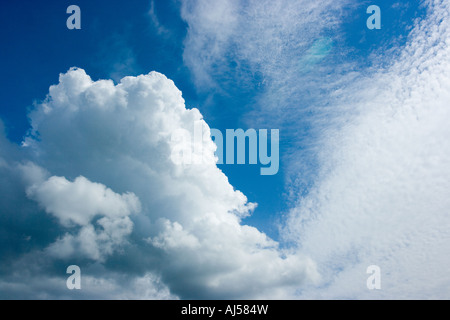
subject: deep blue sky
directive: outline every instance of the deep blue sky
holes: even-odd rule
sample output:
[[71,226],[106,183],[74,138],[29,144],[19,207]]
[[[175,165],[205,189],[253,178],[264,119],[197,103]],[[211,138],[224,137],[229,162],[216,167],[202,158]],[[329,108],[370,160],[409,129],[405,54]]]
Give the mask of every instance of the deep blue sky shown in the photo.
[[[72,66],[83,68],[94,80],[112,78],[117,82],[122,76],[146,73],[154,70],[162,73],[172,80],[183,93],[188,108],[198,107],[210,126],[217,129],[236,128],[243,126],[240,118],[245,112],[238,108],[253,104],[252,86],[243,89],[239,83],[229,79],[223,85],[231,94],[224,95],[208,92],[198,92],[192,80],[192,75],[183,62],[183,43],[187,30],[187,24],[181,19],[178,1],[155,1],[154,9],[160,22],[169,32],[163,35],[159,35],[148,14],[151,6],[151,1],[98,0],[94,1],[47,1],[17,0],[0,3],[0,67],[2,72],[0,83],[0,117],[4,123],[10,140],[19,144],[29,127],[27,112],[35,100],[44,99],[50,85],[57,83],[59,73],[65,72]],[[405,40],[406,28],[419,11],[417,1],[408,2],[410,6],[400,14],[391,8],[391,1],[376,1],[383,11],[382,33],[364,28],[367,17],[364,9],[371,3],[360,1],[348,10],[348,18],[343,27],[342,42],[334,44],[334,51],[346,47],[348,59],[364,64],[367,57],[379,47],[386,48],[392,41],[401,42]],[[259,207],[252,218],[246,221],[276,238],[276,229],[272,223],[277,214],[288,208],[284,198],[284,172],[282,163],[277,176],[259,176],[259,166],[221,166],[235,188],[240,190],[253,202],[259,203]],[[80,5],[82,16],[82,30],[67,30],[66,25],[66,8],[72,4]],[[283,128],[280,128],[281,138],[280,157],[289,141],[283,140]]]

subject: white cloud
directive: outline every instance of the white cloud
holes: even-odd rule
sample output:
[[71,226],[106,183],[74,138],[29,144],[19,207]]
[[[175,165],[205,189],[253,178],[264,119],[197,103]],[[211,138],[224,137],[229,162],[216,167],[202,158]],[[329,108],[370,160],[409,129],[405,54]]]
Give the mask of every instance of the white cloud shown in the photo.
[[[302,292],[302,298],[379,298],[448,299],[450,280],[447,270],[450,264],[449,252],[450,199],[447,194],[450,189],[450,129],[449,125],[450,77],[449,20],[447,19],[450,6],[449,1],[428,1],[429,16],[413,30],[408,44],[387,70],[379,70],[367,78],[361,77],[351,86],[340,90],[330,104],[342,115],[335,118],[338,125],[323,132],[319,150],[320,175],[310,193],[300,199],[286,223],[286,238],[297,243],[301,252],[313,258],[324,278],[319,287],[310,287]],[[382,290],[369,291],[366,286],[366,267],[374,264],[381,267]]]
[[[67,258],[75,256],[84,256],[96,260],[104,260],[106,256],[112,254],[115,248],[119,248],[126,242],[126,238],[132,233],[133,224],[128,215],[140,212],[140,203],[137,197],[131,193],[120,195],[115,193],[101,184],[91,182],[83,177],[78,177],[72,183],[63,177],[52,177],[40,183],[33,183],[26,191],[28,197],[36,201],[44,208],[46,212],[57,218],[60,224],[67,229],[76,230],[68,232],[47,248],[51,255],[62,258]],[[28,178],[33,177],[29,172],[38,171],[35,165],[30,164],[20,167]]]
[[182,4],[182,16],[189,25],[184,58],[201,85],[208,85],[207,81],[213,76],[227,69],[226,63],[229,59],[234,60],[238,63],[249,63],[252,68],[258,69],[270,80],[282,74],[288,69],[292,69],[292,58],[300,56],[319,37],[320,33],[337,26],[341,17],[340,9],[345,2],[324,0],[315,2],[307,1],[251,1],[245,2],[234,0],[230,0],[213,3],[205,0],[184,0]]
[[[315,265],[307,258],[296,256],[279,248],[277,243],[255,228],[241,225],[241,218],[252,212],[255,207],[241,192],[235,190],[212,160],[206,163],[180,166],[172,163],[171,154],[176,145],[171,138],[172,134],[184,129],[193,136],[196,121],[203,121],[198,109],[186,109],[180,92],[171,81],[161,74],[154,72],[136,77],[124,77],[117,86],[110,80],[93,81],[83,70],[74,68],[60,76],[59,84],[52,86],[48,97],[30,114],[32,129],[24,144],[33,155],[34,166],[45,168],[52,176],[42,175],[34,181],[29,179],[28,196],[35,200],[64,227],[58,239],[46,248],[48,254],[67,260],[83,256],[107,264],[110,258],[119,257],[122,264],[153,274],[158,274],[174,295],[193,298],[220,297],[242,298],[261,297],[272,298],[275,291],[280,296],[289,296],[303,283],[316,279]],[[210,138],[204,141],[202,150],[208,158],[214,159],[215,146]],[[205,130],[210,130],[204,121]]]
[[133,224],[128,216],[133,213],[139,213],[141,205],[137,197],[132,192],[121,195],[115,193],[101,184],[92,182],[81,176],[71,182],[62,177],[53,176],[43,182],[41,169],[32,164],[20,166],[23,175],[29,180],[39,181],[32,184],[26,191],[27,196],[36,201],[44,208],[46,212],[57,218],[60,225],[71,230],[46,249],[51,255],[61,258],[67,258],[77,256],[83,256],[96,260],[104,260],[106,256],[112,254],[114,250],[126,243],[126,239],[132,232]]
[[[248,113],[244,119],[253,127],[270,121],[271,126],[280,126],[289,112],[290,119],[301,120],[297,113],[308,108],[309,95],[314,95],[330,81],[326,72],[320,72],[336,58],[332,55],[344,54],[344,52],[337,53],[332,51],[340,39],[340,25],[356,4],[343,0],[338,1],[322,0],[318,1],[296,0],[271,1],[267,0],[247,1],[231,0],[216,2],[205,0],[182,0],[182,17],[189,26],[183,55],[186,65],[190,68],[199,91],[220,93],[226,96],[235,89],[238,95],[248,92],[256,99],[254,105],[236,107]],[[316,52],[325,43],[322,52]],[[312,75],[308,72],[312,70],[316,71]]]
[[87,179],[81,176],[71,182],[62,177],[53,176],[41,184],[35,184],[28,188],[27,195],[40,203],[45,209],[49,213],[55,216],[63,226],[68,227],[75,225],[84,226],[91,222],[93,218],[99,215],[111,218],[122,218],[140,210],[140,205],[139,201],[135,195],[131,193],[120,195],[115,193],[101,184],[91,182]]

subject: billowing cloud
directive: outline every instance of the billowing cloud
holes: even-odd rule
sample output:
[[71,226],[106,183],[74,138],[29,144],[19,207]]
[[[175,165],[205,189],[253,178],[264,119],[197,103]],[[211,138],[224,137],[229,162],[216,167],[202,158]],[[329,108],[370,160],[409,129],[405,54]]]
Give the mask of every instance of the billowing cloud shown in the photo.
[[86,226],[95,216],[100,215],[113,218],[119,218],[127,216],[132,212],[139,211],[140,203],[134,194],[130,194],[118,195],[111,190],[100,184],[91,182],[83,177],[76,178],[74,182],[70,182],[62,177],[52,177],[40,184],[33,184],[27,191],[27,195],[40,203],[45,209],[49,213],[56,217],[62,225],[67,227],[73,225]]
[[[135,279],[145,277],[163,282],[174,296],[193,298],[283,297],[293,293],[302,282],[316,280],[315,264],[310,260],[279,248],[279,244],[255,228],[241,224],[241,218],[251,213],[256,206],[230,185],[227,178],[217,167],[214,160],[215,145],[209,136],[203,142],[202,150],[210,161],[199,164],[175,164],[170,157],[177,145],[171,138],[173,133],[184,129],[193,136],[195,124],[199,121],[209,130],[198,109],[186,109],[181,93],[169,79],[156,72],[136,77],[124,77],[117,86],[110,80],[93,81],[82,69],[73,68],[60,76],[59,84],[51,86],[47,98],[36,106],[30,114],[32,128],[23,145],[23,152],[29,154],[27,161],[16,165],[20,170],[28,199],[34,201],[45,212],[37,213],[57,226],[56,235],[29,256],[36,260],[41,254],[59,263],[78,264],[87,271],[93,265],[101,265],[104,273],[95,276],[107,279],[124,272]],[[84,289],[87,297],[97,289],[90,287]]]
[[65,178],[53,176],[40,184],[36,183],[27,189],[27,196],[35,200],[44,208],[46,212],[56,217],[61,225],[66,228],[81,227],[76,236],[68,232],[47,249],[54,255],[67,258],[72,256],[83,255],[95,260],[102,260],[106,255],[111,254],[114,248],[121,245],[132,231],[133,224],[128,216],[132,213],[140,211],[140,202],[134,194],[118,195],[103,185],[91,182],[83,177],[76,178],[74,182],[69,182]]

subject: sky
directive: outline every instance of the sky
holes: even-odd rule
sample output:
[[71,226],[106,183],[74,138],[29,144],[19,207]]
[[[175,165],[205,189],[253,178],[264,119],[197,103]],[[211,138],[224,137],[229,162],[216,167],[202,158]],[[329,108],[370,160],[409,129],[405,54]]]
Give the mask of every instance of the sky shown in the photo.
[[[234,0],[38,1],[21,0],[0,4],[0,181],[0,299],[450,299],[450,197],[450,107],[450,0],[397,1],[309,0],[246,1]],[[261,175],[262,159],[255,164],[217,163],[217,144],[210,134],[214,128],[226,135],[226,130],[254,129],[261,144],[261,129],[270,132],[267,148],[275,153],[274,129],[279,131],[279,161],[275,175]],[[66,284],[70,264],[81,269],[81,289],[70,290]],[[179,147],[204,160],[197,163],[175,163],[172,156]],[[373,4],[380,8],[381,29],[369,29],[367,8]],[[81,29],[68,29],[69,5],[79,6]],[[378,266],[378,287],[370,288],[368,266]],[[206,135],[192,144],[173,137],[194,137],[199,126]]]

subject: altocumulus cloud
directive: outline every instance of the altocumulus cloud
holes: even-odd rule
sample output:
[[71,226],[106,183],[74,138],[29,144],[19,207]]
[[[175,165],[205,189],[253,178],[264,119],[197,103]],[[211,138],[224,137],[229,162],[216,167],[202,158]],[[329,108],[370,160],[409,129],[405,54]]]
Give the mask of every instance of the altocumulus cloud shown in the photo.
[[[427,1],[428,17],[417,24],[410,34],[408,43],[388,67],[371,70],[370,76],[362,75],[350,87],[337,89],[328,100],[341,116],[335,118],[337,125],[323,130],[320,142],[320,174],[309,194],[300,198],[287,219],[284,235],[288,239],[297,243],[300,251],[311,256],[320,267],[320,272],[324,277],[319,287],[311,287],[303,291],[302,297],[319,298],[449,299],[450,295],[449,259],[450,230],[450,199],[448,195],[450,188],[450,108],[450,48],[449,1]],[[366,287],[366,267],[374,264],[381,268],[382,290],[369,291]]]
[[257,204],[249,203],[245,196],[230,185],[226,176],[217,168],[214,158],[215,145],[210,138],[204,141],[203,151],[211,161],[198,165],[175,165],[171,160],[171,152],[176,146],[170,137],[175,130],[183,129],[193,133],[195,121],[202,121],[204,128],[210,130],[197,109],[186,109],[181,93],[164,75],[154,72],[136,77],[125,77],[116,86],[112,80],[93,81],[82,69],[73,68],[60,76],[59,83],[50,87],[48,96],[29,115],[32,128],[20,148],[2,137],[0,159],[2,179],[3,241],[17,247],[12,250],[2,247],[2,257],[0,289],[1,297],[56,298],[74,298],[65,288],[65,267],[71,263],[81,266],[85,281],[81,291],[74,293],[77,298],[265,298],[288,297],[303,283],[317,278],[314,264],[308,258],[280,249],[278,244],[255,228],[241,224],[241,218],[251,214]]

